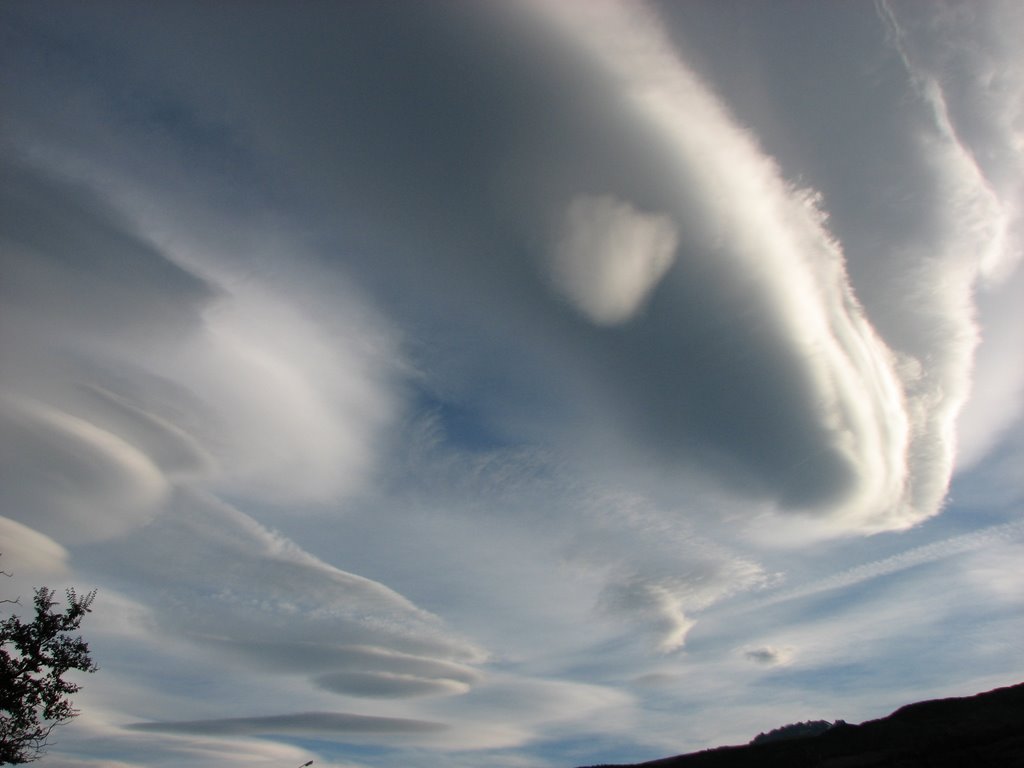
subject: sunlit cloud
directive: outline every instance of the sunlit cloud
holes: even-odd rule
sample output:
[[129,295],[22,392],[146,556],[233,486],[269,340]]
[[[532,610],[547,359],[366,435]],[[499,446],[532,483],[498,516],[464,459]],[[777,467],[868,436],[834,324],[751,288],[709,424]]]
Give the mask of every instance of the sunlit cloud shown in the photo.
[[[120,437],[86,420],[44,405],[30,401],[3,406],[2,421],[10,460],[5,463],[5,484],[11,489],[12,507],[20,507],[19,514],[46,533],[65,542],[78,542],[112,537],[151,520],[168,489],[162,473],[145,454]],[[83,519],[78,513],[83,507],[98,510],[98,515]]]
[[845,273],[841,248],[830,232],[814,191],[795,188],[673,50],[656,18],[645,11],[612,3],[599,3],[579,23],[562,7],[544,10],[565,28],[567,37],[593,57],[620,90],[623,107],[634,111],[662,137],[680,185],[677,194],[682,235],[679,248],[692,254],[679,262],[679,269],[696,260],[715,260],[709,290],[758,291],[750,310],[760,313],[799,387],[816,409],[808,438],[809,452],[781,478],[783,504],[814,509],[838,519],[841,526],[874,530],[904,526],[936,512],[941,497],[916,499],[908,496],[911,447],[915,414],[908,408],[897,357],[882,341],[859,305]]
[[551,275],[555,288],[563,294],[585,315],[598,324],[616,324],[626,321],[641,308],[644,301],[671,265],[678,239],[674,225],[667,217],[640,213],[628,204],[609,197],[579,197],[571,203],[565,215],[564,230],[552,256]]
[[1020,8],[1008,0],[928,10],[900,2],[808,5],[798,27],[772,6],[578,0],[477,5],[235,7],[199,4],[119,9],[51,1],[2,6],[0,154],[0,568],[14,598],[41,584],[100,590],[85,630],[101,668],[75,701],[82,711],[47,758],[59,766],[372,765],[573,765],[642,760],[749,737],[793,720],[875,717],[911,700],[1005,684],[1020,670],[1019,476],[1024,370],[1021,324],[1022,189]]
[[20,576],[65,575],[67,567],[68,553],[66,549],[36,530],[16,521],[5,517],[0,517],[0,538],[4,543],[4,549],[0,554],[3,558],[0,562],[0,569],[14,576],[16,573]]

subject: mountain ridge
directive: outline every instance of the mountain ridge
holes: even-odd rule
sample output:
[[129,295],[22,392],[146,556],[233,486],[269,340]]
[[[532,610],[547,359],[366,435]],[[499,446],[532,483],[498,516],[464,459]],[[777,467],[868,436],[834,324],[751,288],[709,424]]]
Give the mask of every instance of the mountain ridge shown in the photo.
[[969,696],[929,700],[904,705],[885,717],[856,725],[838,721],[822,733],[735,746],[726,746],[633,764],[605,764],[588,768],[777,768],[970,768],[1024,768],[1024,682]]

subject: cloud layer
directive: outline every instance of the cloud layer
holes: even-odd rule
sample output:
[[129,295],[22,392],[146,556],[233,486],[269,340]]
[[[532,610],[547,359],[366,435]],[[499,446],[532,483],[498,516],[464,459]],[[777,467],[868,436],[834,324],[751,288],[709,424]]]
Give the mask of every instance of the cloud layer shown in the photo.
[[335,736],[347,733],[412,733],[441,730],[445,727],[431,722],[327,712],[308,712],[298,714],[243,718],[232,718],[162,723],[136,723],[127,725],[129,729],[153,732],[204,735],[298,735]]
[[1019,342],[1022,156],[1020,10],[1010,1],[922,10],[910,3],[812,4],[795,16],[766,5],[591,1],[286,6],[260,2],[247,10],[195,2],[151,7],[16,2],[0,8],[0,358],[0,566],[15,597],[38,583],[100,588],[89,637],[101,668],[77,702],[84,713],[52,757],[63,766],[264,764],[567,765],[635,761],[751,736],[791,720],[869,717],[928,694],[965,693],[1019,672],[1020,600],[1017,577],[1024,352]]

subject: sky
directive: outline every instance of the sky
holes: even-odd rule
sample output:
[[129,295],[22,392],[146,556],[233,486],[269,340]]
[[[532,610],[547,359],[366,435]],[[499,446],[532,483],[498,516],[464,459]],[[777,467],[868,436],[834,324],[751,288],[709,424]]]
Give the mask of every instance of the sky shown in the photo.
[[74,699],[82,714],[57,732],[43,765],[54,768],[271,766],[548,768],[646,760],[749,739],[791,721],[877,718],[910,701],[971,693],[1024,681],[1024,267],[1024,6],[1014,0],[833,2],[513,0],[506,2],[89,2],[8,0],[0,5],[0,558],[5,598],[45,585],[99,591],[83,630],[99,669]]

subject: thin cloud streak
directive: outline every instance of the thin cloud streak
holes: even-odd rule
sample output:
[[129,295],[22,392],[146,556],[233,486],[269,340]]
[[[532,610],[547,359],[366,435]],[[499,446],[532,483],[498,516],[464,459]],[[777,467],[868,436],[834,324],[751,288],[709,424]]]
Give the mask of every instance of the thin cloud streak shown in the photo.
[[295,714],[154,723],[132,723],[125,726],[129,730],[145,731],[159,733],[175,733],[205,735],[308,735],[325,736],[350,733],[399,734],[413,734],[445,730],[445,725],[426,721],[410,720],[331,712],[305,712]]
[[991,547],[999,543],[1017,540],[1024,535],[1024,522],[1011,522],[982,529],[910,549],[884,559],[863,564],[804,586],[788,589],[766,597],[761,606],[799,599],[829,591],[843,589],[874,579],[893,574],[920,565]]

